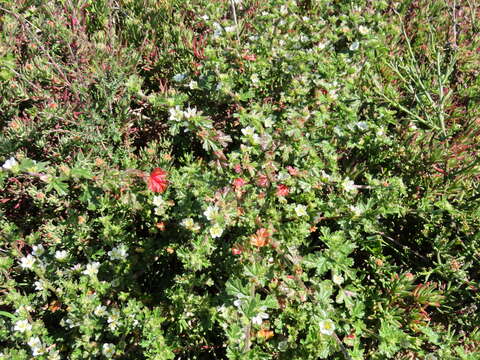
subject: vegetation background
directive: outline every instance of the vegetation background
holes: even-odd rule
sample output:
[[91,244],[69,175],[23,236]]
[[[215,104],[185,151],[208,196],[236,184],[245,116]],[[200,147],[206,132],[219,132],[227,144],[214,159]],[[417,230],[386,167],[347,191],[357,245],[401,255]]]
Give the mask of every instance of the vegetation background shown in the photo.
[[480,5],[475,0],[352,0],[348,1],[222,0],[0,0],[0,282],[0,359],[320,359],[478,359],[480,355],[479,311],[480,183]]

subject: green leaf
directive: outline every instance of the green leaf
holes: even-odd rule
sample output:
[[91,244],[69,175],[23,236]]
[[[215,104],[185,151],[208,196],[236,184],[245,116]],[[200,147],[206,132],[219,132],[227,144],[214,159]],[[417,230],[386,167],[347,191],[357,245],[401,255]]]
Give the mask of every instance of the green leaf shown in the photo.
[[16,316],[10,313],[4,311],[0,311],[0,315],[7,317],[13,320],[16,320],[17,318]]
[[46,189],[48,191],[55,190],[58,194],[62,196],[67,194],[68,192],[68,184],[58,179],[53,179],[48,185]]
[[80,168],[73,168],[70,173],[72,177],[80,178],[91,179],[93,178],[93,175],[89,170]]

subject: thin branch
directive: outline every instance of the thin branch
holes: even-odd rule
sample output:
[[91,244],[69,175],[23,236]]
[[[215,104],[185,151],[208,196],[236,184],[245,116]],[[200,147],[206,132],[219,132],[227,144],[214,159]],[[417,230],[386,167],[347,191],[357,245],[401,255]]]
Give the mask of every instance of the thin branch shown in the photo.
[[386,239],[392,242],[403,249],[410,251],[415,255],[423,260],[428,262],[430,260],[423,255],[405,245],[403,245],[399,242],[393,238],[387,235],[383,232],[378,232],[376,233],[382,236]]
[[230,0],[233,14],[233,16],[235,24],[236,34],[237,40],[239,43],[239,30],[237,18],[236,13],[235,5],[234,0]]

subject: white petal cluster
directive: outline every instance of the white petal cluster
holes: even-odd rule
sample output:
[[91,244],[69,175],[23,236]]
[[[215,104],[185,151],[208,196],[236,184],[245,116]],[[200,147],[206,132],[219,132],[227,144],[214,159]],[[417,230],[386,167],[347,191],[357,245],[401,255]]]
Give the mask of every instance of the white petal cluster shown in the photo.
[[20,259],[20,266],[25,269],[32,269],[35,263],[36,259],[30,254]]
[[[189,107],[188,106],[186,110],[182,110],[178,105],[173,108],[169,108],[169,119],[176,122],[180,122],[183,120],[187,120],[199,115],[200,115],[196,107]],[[198,85],[195,81],[195,85],[191,83],[191,86],[198,87]]]
[[324,320],[320,321],[319,328],[320,326],[320,333],[328,336],[334,335],[333,334],[335,330],[335,325],[332,320],[328,319],[326,320]]
[[204,212],[204,214],[207,219],[207,220],[211,221],[216,217],[219,215],[219,208],[215,205],[211,205],[207,207],[207,208]]
[[118,247],[114,247],[110,252],[109,250],[108,254],[111,260],[123,260],[127,258],[128,254],[127,248],[125,245],[121,245]]
[[32,328],[31,324],[26,319],[24,320],[20,320],[16,322],[13,330],[16,331],[23,333],[27,331],[30,331]]
[[216,238],[220,237],[223,233],[223,228],[218,224],[214,224],[210,229],[209,231],[212,238]]
[[177,75],[173,76],[173,80],[176,82],[182,82],[186,77],[186,75],[184,74],[175,74]]
[[266,308],[264,307],[262,307],[260,312],[254,317],[251,319],[253,324],[260,325],[262,324],[264,319],[268,319],[269,317],[269,315],[265,312]]
[[194,221],[192,218],[187,218],[183,220],[182,219],[181,225],[188,230],[189,230],[193,232],[197,232],[200,230],[200,226],[196,223]]
[[113,356],[115,352],[115,347],[113,344],[109,343],[104,343],[102,346],[102,354],[107,357],[109,358]]
[[306,209],[307,209],[305,205],[297,204],[295,207],[295,212],[298,217],[307,216],[308,216]]
[[3,169],[6,170],[10,170],[14,167],[18,165],[18,163],[14,157],[10,157],[9,159],[5,161],[5,162],[2,166]]
[[45,250],[43,246],[44,245],[38,244],[40,245],[33,245],[32,248],[32,255],[38,257],[44,254]]
[[45,353],[46,350],[41,341],[38,337],[33,337],[29,339],[27,343],[31,349],[32,350],[32,354],[34,357],[39,356]]
[[62,261],[66,260],[68,256],[68,252],[65,250],[59,250],[55,252],[55,257],[58,261]]
[[94,262],[86,265],[86,268],[82,273],[85,275],[92,277],[96,276],[98,274],[98,270],[100,266],[100,263],[96,262]]

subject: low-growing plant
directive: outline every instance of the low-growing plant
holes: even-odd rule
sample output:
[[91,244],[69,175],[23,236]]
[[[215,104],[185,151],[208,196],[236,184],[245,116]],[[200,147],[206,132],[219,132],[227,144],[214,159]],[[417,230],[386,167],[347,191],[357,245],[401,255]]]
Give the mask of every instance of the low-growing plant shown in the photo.
[[398,1],[170,1],[28,1],[0,2],[0,165],[0,358],[9,359],[347,359],[476,359],[479,355],[478,280],[479,250],[478,79],[478,10],[475,3]]

